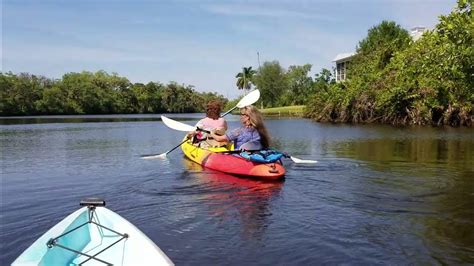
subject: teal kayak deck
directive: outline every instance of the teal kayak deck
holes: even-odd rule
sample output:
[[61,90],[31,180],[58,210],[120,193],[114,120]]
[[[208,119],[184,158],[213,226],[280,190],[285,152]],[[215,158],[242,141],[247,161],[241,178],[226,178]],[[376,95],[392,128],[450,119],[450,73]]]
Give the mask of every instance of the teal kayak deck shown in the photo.
[[118,265],[174,265],[167,255],[137,228],[119,215],[104,207],[95,208],[91,219],[94,223],[89,223],[90,212],[86,206],[69,215],[57,224],[38,239],[15,260],[11,265],[105,265],[109,264]]

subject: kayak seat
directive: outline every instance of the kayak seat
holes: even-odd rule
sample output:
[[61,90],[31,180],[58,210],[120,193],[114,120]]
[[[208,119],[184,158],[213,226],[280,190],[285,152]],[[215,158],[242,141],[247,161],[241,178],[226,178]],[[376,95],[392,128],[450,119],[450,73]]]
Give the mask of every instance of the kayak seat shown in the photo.
[[99,198],[85,198],[87,199],[82,199],[80,202],[80,206],[95,207],[102,207],[106,205],[105,201]]

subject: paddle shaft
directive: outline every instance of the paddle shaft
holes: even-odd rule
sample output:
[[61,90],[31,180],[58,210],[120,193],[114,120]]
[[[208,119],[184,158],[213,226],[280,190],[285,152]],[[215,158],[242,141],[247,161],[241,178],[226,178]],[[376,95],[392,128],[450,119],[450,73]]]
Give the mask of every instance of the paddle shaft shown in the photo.
[[[319,161],[314,160],[310,160],[300,159],[293,156],[286,154],[288,153],[283,153],[283,157],[286,158],[291,159],[294,163],[301,164],[314,164],[318,162]],[[243,152],[250,152],[250,153],[254,152],[258,152],[261,150],[232,150],[228,151],[214,151],[214,153],[236,154]]]
[[[171,149],[166,152],[162,154],[155,154],[143,156],[141,157],[152,157],[157,155],[166,157],[167,154],[173,151],[179,147],[187,141],[188,141],[188,138],[184,138],[186,139],[184,140],[180,143]],[[204,130],[197,127],[196,129],[197,131],[201,131],[206,133],[210,133],[210,131]]]
[[237,108],[237,106],[234,107],[223,114],[220,116],[223,117]]
[[170,150],[166,152],[165,151],[165,155],[173,151],[179,147],[187,141],[188,141],[187,137],[186,139]]

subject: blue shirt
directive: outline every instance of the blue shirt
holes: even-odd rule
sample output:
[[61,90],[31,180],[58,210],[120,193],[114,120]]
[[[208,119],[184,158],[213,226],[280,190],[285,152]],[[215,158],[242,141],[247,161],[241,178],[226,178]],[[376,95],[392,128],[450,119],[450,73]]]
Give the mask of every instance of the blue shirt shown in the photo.
[[234,143],[234,149],[239,149],[241,145],[251,141],[256,141],[260,142],[261,138],[258,132],[255,128],[249,127],[242,127],[233,130],[227,133],[226,134],[227,137],[229,141],[233,141]]

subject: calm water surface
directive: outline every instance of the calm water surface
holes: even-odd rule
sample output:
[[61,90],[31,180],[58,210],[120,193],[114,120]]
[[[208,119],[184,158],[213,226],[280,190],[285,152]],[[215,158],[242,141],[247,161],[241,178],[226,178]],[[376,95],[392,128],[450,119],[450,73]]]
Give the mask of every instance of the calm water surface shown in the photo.
[[[283,182],[269,183],[235,177],[205,169],[185,159],[180,149],[170,153],[167,160],[142,160],[139,155],[165,152],[179,143],[183,134],[166,128],[157,115],[144,116],[105,116],[28,118],[0,120],[1,162],[1,200],[0,265],[9,264],[41,234],[79,207],[80,199],[91,196],[105,198],[108,207],[133,223],[152,239],[177,265],[299,265],[334,264],[474,264],[474,133],[473,129],[429,128],[396,128],[388,126],[360,126],[321,124],[302,119],[267,119],[267,125],[275,140],[277,148],[299,158],[319,160],[317,165],[298,165],[286,160],[287,175]],[[200,115],[169,115],[192,125]],[[230,129],[238,126],[238,118],[229,116]]]

